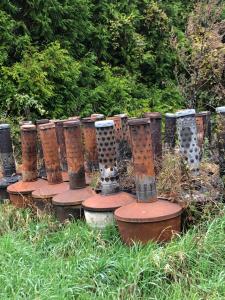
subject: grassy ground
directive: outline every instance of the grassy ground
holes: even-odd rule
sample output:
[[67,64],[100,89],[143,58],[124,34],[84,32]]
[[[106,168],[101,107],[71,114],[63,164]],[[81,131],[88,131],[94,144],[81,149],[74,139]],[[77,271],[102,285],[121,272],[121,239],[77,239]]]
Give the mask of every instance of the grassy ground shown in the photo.
[[83,222],[72,223],[62,226],[47,216],[39,220],[34,219],[28,211],[20,212],[8,205],[1,205],[0,210],[0,299],[165,299],[176,300],[181,299],[185,300],[200,299],[225,299],[225,220],[224,211],[221,211],[221,215],[190,230],[183,237],[178,237],[168,245],[162,246],[150,243],[146,246],[135,245],[129,248],[123,245],[115,228],[109,228],[101,234],[88,228]]

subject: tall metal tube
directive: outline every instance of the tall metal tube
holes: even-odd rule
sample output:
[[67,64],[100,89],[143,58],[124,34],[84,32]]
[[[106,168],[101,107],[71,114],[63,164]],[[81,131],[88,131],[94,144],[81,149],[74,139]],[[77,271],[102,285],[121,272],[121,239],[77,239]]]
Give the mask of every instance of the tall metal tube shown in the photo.
[[66,148],[67,159],[68,167],[68,172],[70,185],[70,189],[78,189],[82,188],[86,186],[85,178],[84,161],[84,152],[82,140],[81,123],[78,119],[73,121],[69,121],[65,122],[63,126],[64,128],[64,132]]
[[150,121],[147,117],[142,119],[134,119],[129,121],[130,132],[131,138],[131,143],[133,158],[134,169],[135,175],[136,188],[137,202],[153,202],[157,200],[156,187],[153,152],[152,142],[151,135],[151,128]]
[[106,195],[118,192],[119,190],[119,179],[117,167],[116,150],[115,134],[114,125],[114,120],[106,120],[102,121],[95,122],[96,131],[97,143],[99,162],[99,168],[101,177],[100,182],[101,180],[102,195]]
[[166,113],[165,116],[165,145],[168,149],[172,150],[175,148],[176,142],[176,115],[172,113]]
[[225,174],[225,106],[223,107],[218,107],[216,108],[217,118],[217,141],[218,149],[219,163],[220,177],[223,177]]
[[57,140],[58,144],[58,148],[60,161],[61,170],[64,172],[66,172],[68,168],[67,164],[66,155],[66,148],[65,143],[64,132],[63,123],[67,121],[68,120],[57,120],[53,122],[55,123],[55,125]]
[[47,124],[49,123],[49,119],[41,119],[36,121],[37,131],[37,160],[38,176],[41,178],[46,178],[47,174],[46,176],[45,162],[44,164],[43,151],[42,146],[40,138],[40,125]]

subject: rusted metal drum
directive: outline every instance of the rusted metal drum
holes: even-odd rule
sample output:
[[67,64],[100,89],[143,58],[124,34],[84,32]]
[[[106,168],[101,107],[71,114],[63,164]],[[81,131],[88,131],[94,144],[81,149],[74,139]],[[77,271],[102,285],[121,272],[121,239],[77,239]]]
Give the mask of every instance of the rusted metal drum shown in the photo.
[[144,114],[145,119],[146,118],[149,118],[151,122],[151,133],[153,149],[155,165],[156,172],[158,172],[160,168],[162,159],[162,135],[161,131],[162,125],[162,117],[161,113],[157,112],[148,112]]
[[27,181],[29,182],[37,179],[37,133],[36,126],[34,125],[23,125],[21,128],[21,134],[22,154],[22,179],[24,182]]
[[101,194],[91,197],[83,202],[83,204],[86,222],[93,228],[102,229],[109,225],[114,224],[114,217],[113,213],[116,208],[131,202],[134,201],[134,197],[132,195],[122,192],[118,193],[119,191],[119,177],[117,168],[116,153],[115,139],[114,120],[107,120],[95,122],[96,131],[97,133],[97,139],[99,162],[99,168],[101,179],[100,178],[101,186]]
[[97,144],[96,137],[95,120],[90,118],[83,118],[82,121],[83,129],[82,127],[84,137],[84,141],[85,157],[87,168],[87,172],[90,173],[98,170],[98,159]]
[[221,177],[225,176],[225,106],[223,107],[218,107],[216,108],[217,118],[217,140],[218,152],[220,176]]
[[60,162],[61,171],[63,172],[67,172],[68,169],[66,155],[66,150],[64,134],[64,129],[63,124],[68,120],[57,120],[53,122],[55,123],[56,136],[57,138],[58,147]]
[[166,201],[157,198],[154,166],[153,149],[152,145],[150,120],[146,117],[141,119],[133,119],[129,121],[132,150],[136,187],[136,201],[130,204],[121,207],[115,210],[115,216],[122,239],[126,244],[130,245],[134,242],[146,243],[151,240],[160,242],[169,241],[172,237],[174,232],[179,232],[181,228],[181,215],[182,209],[179,205]]
[[55,184],[60,183],[63,181],[60,167],[60,163],[58,151],[58,146],[56,134],[55,127],[54,123],[49,123],[40,126],[40,135],[42,146],[44,158],[47,177],[48,183],[51,184]]
[[173,150],[175,148],[176,142],[176,115],[173,113],[166,113],[165,116],[165,147],[169,149],[169,150]]
[[0,124],[0,160],[2,172],[2,178],[0,178],[0,201],[8,198],[7,188],[9,185],[14,183],[18,181],[20,177],[16,174],[16,170],[15,161],[13,153],[12,142],[10,130],[10,125],[8,124]]
[[179,111],[176,113],[177,119],[177,129],[180,151],[180,153],[187,163],[191,172],[192,172],[194,176],[199,174],[200,156],[200,149],[198,144],[197,131],[196,121],[195,114],[195,110],[193,109],[188,109],[186,110]]
[[43,155],[43,151],[40,138],[40,125],[46,124],[49,123],[49,119],[41,119],[36,121],[37,131],[37,158],[38,172],[38,176],[41,178],[45,178],[47,177],[46,173],[44,160]]

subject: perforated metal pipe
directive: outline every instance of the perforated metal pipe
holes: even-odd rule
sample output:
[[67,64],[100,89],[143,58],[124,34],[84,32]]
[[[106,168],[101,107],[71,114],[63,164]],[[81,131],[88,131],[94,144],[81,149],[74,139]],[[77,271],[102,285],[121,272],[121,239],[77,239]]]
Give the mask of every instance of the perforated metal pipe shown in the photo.
[[56,135],[55,127],[54,123],[47,123],[49,124],[40,125],[40,135],[42,146],[45,163],[47,178],[49,184],[53,184],[62,183],[62,176],[60,168],[60,163],[58,151],[58,145]]
[[14,158],[12,145],[12,141],[10,131],[10,125],[8,124],[0,124],[0,156],[2,168],[2,172],[4,177],[10,177],[14,174],[16,173],[15,159]]
[[119,117],[121,119],[122,131],[122,139],[120,145],[120,157],[123,159],[130,159],[132,154],[131,155],[130,138],[128,123],[128,116],[125,114],[117,114],[119,115],[115,115],[115,117]]
[[220,175],[222,178],[225,174],[225,106],[223,107],[218,107],[216,108],[217,118],[217,140],[219,159],[219,163]]
[[43,151],[41,142],[40,137],[40,125],[47,124],[49,123],[49,119],[41,119],[36,121],[37,131],[37,160],[38,176],[41,178],[46,178],[47,175],[46,174],[45,164],[43,156]]
[[169,149],[171,150],[175,148],[176,142],[176,115],[172,113],[166,113],[165,116],[165,146]]
[[57,140],[58,144],[58,148],[60,161],[61,170],[65,172],[66,172],[68,168],[67,164],[66,155],[66,150],[64,134],[63,123],[68,120],[57,120],[53,122],[55,123],[55,125]]
[[186,110],[180,111],[176,113],[177,121],[177,129],[180,151],[181,155],[184,157],[191,171],[196,175],[199,173],[200,155],[200,149],[198,145],[197,132],[196,122],[195,115],[195,110],[193,109],[188,109]]
[[114,120],[106,120],[102,121],[95,122],[96,131],[97,143],[99,162],[99,168],[101,177],[100,182],[101,180],[101,188],[104,195],[115,193],[119,190],[119,179],[117,167],[116,150],[115,134],[114,125]]
[[157,200],[156,187],[154,166],[153,149],[152,145],[150,120],[147,118],[140,119],[136,119],[130,120],[128,122],[130,129],[131,143],[134,167],[136,188],[137,202],[153,202]]
[[96,134],[95,123],[95,119],[89,118],[83,118],[82,121],[83,129],[82,127],[84,139],[85,157],[87,165],[87,171],[90,172],[97,171],[98,169],[98,156],[97,147]]
[[81,123],[78,119],[73,121],[68,121],[63,124],[64,130],[66,149],[68,168],[68,172],[70,185],[70,189],[77,189],[82,188],[86,186],[85,178],[84,161],[84,152],[82,140]]
[[22,154],[22,180],[26,182],[27,181],[29,182],[37,179],[37,133],[36,126],[34,125],[23,125],[21,128],[21,134]]

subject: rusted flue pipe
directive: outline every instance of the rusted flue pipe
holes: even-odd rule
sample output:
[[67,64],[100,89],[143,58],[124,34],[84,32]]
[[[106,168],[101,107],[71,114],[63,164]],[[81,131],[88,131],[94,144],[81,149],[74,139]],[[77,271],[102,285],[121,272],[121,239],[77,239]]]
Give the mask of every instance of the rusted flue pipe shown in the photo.
[[68,121],[63,124],[64,130],[65,140],[66,146],[66,150],[68,166],[68,172],[70,185],[70,189],[76,189],[85,187],[86,183],[85,181],[84,158],[84,151],[82,142],[81,123],[78,119],[73,121]]
[[179,110],[176,114],[177,120],[177,129],[180,151],[181,155],[184,157],[191,171],[194,175],[198,175],[199,171],[200,159],[200,149],[198,145],[197,132],[196,120],[195,115],[195,110],[193,109],[188,109],[180,111]]
[[196,113],[196,119],[197,135],[198,145],[200,149],[201,152],[203,150],[204,140],[204,122],[203,117],[201,113]]
[[49,123],[49,119],[40,119],[36,121],[37,131],[37,160],[38,176],[41,178],[46,178],[47,174],[46,176],[45,164],[43,156],[43,151],[40,138],[40,125],[47,124]]
[[169,150],[173,150],[175,148],[176,142],[176,115],[173,113],[166,113],[165,116],[165,145]]
[[83,132],[84,142],[85,153],[85,157],[87,168],[87,172],[90,173],[98,170],[98,156],[97,147],[96,134],[95,123],[95,119],[89,118],[83,118],[82,121],[83,129],[82,127]]
[[60,163],[58,151],[58,146],[55,128],[55,124],[53,123],[49,123],[40,126],[40,135],[43,152],[44,158],[47,177],[48,183],[50,184],[54,184],[61,183],[62,181],[62,176],[60,167]]
[[120,157],[123,159],[130,159],[131,157],[130,137],[128,125],[128,118],[127,114],[117,114],[119,115],[115,115],[115,117],[119,117],[121,119],[122,133],[122,139],[120,145]]
[[156,190],[155,175],[154,166],[153,151],[151,135],[151,127],[149,118],[145,118],[141,119],[134,119],[129,121],[131,139],[131,143],[133,158],[134,169],[135,175],[136,188],[137,202],[153,202],[157,200]]
[[218,107],[216,108],[217,118],[217,138],[218,152],[220,176],[221,177],[225,176],[225,106],[223,107]]
[[60,161],[61,171],[66,172],[68,168],[67,164],[66,155],[66,150],[64,134],[64,129],[63,124],[68,120],[57,120],[53,122],[55,123],[55,125],[56,135],[58,144],[58,148]]
[[22,180],[25,182],[29,181],[27,182],[33,181],[37,179],[37,133],[36,126],[34,125],[23,125],[21,128],[21,133],[22,153]]
[[211,112],[209,111],[202,111],[198,113],[198,114],[202,116],[203,120],[204,134],[204,139],[207,139],[210,144],[211,142]]
[[97,144],[99,160],[99,167],[101,178],[100,180],[101,184],[102,194],[106,195],[109,194],[115,193],[119,190],[118,173],[117,167],[116,150],[115,132],[114,127],[114,120],[107,120],[105,121],[99,121],[95,123],[96,130]]

